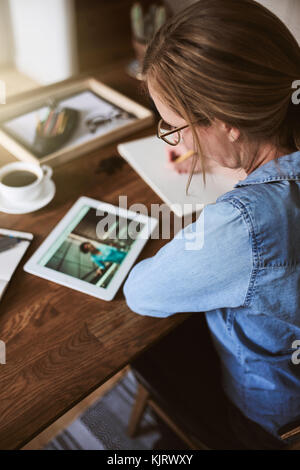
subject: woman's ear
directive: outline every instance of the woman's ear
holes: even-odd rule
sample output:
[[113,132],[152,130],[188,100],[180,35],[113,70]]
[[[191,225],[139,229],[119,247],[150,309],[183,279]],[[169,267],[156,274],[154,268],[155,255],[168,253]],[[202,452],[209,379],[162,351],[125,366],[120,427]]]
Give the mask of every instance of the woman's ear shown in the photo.
[[237,141],[238,140],[240,136],[240,132],[237,128],[230,126],[223,122],[219,121],[219,125],[220,125],[222,131],[226,134],[229,141],[233,143]]
[[234,129],[235,128],[231,129],[231,130],[229,134],[229,138],[230,142],[236,142],[238,139],[240,135],[240,131],[238,129]]
[[231,142],[235,142],[239,139],[240,133],[240,131],[238,129],[234,128],[232,128],[229,134],[229,139]]

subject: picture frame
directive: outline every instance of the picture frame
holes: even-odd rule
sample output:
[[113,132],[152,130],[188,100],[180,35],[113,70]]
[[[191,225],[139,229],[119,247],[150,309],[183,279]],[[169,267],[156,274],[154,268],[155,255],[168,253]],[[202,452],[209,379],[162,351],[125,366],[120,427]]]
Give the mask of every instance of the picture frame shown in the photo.
[[[44,87],[16,98],[13,102],[0,108],[0,144],[19,160],[36,163],[40,165],[45,164],[53,166],[61,164],[113,142],[151,125],[154,119],[153,113],[143,106],[92,77],[85,77],[77,79],[68,80]],[[77,110],[79,124],[71,137],[57,149],[44,154],[36,152],[36,123],[35,119],[48,108],[49,99],[61,106],[67,106]]]

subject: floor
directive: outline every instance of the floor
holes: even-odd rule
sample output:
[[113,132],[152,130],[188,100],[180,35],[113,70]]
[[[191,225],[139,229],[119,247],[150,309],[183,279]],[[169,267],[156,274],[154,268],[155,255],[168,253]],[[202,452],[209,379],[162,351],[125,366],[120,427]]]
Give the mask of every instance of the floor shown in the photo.
[[47,443],[53,439],[59,432],[70,425],[81,414],[103,396],[109,390],[128,372],[128,368],[126,367],[87,397],[74,407],[35,438],[22,448],[22,450],[39,450],[45,447]]
[[133,436],[129,431],[129,424],[137,394],[138,383],[133,373],[129,371],[103,396],[89,407],[74,421],[60,432],[42,450],[103,450],[125,451],[162,450],[186,450],[187,446],[167,425],[150,406],[146,406]]

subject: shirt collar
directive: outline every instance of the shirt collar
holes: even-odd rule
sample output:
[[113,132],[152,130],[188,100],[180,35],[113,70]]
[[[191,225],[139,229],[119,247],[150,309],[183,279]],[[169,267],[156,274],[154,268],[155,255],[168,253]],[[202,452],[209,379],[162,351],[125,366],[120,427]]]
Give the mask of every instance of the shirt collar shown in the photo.
[[239,187],[248,185],[255,184],[278,181],[285,180],[300,180],[300,151],[280,157],[276,160],[272,160],[266,163],[259,167],[251,173],[243,180],[239,181],[234,187]]

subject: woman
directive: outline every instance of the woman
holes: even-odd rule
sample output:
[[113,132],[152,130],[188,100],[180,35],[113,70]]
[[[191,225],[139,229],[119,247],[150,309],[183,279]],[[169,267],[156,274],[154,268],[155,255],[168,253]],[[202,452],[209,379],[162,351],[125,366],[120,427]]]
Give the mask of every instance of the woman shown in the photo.
[[98,272],[100,275],[106,267],[104,262],[116,263],[121,264],[125,257],[127,253],[119,250],[116,247],[103,244],[96,247],[90,242],[83,242],[80,246],[80,251],[85,254],[89,253],[92,261],[99,267]]
[[181,312],[205,312],[206,319],[222,363],[224,389],[228,397],[246,417],[278,440],[281,427],[300,418],[300,367],[291,360],[296,340],[300,340],[300,176],[300,107],[293,98],[295,80],[300,79],[300,47],[282,22],[268,10],[252,0],[201,0],[170,19],[157,34],[147,51],[144,66],[145,79],[150,93],[165,124],[160,122],[161,134],[167,128],[174,130],[175,144],[181,138],[187,148],[195,148],[203,173],[212,160],[227,168],[244,170],[248,176],[236,184],[233,190],[218,198],[215,204],[207,205],[190,230],[196,230],[204,223],[204,244],[200,250],[186,250],[185,236],[176,237],[151,258],[142,261],[132,270],[124,286],[124,293],[129,307],[138,314],[165,317]]

